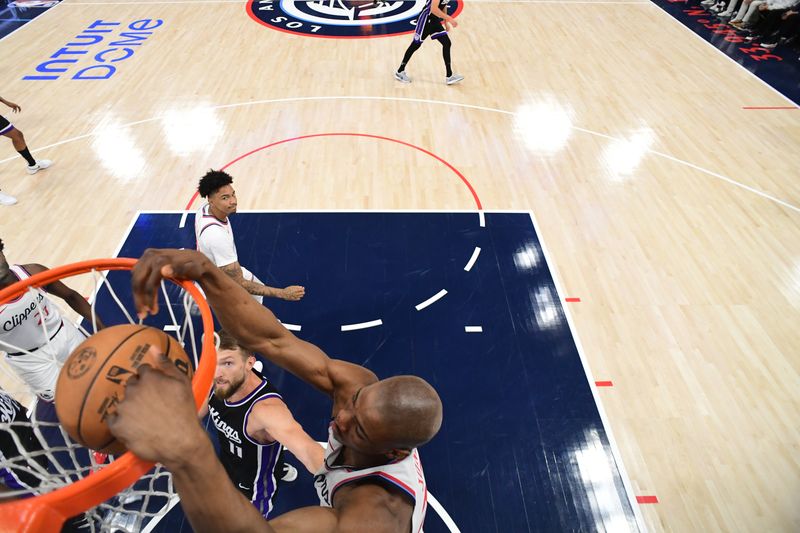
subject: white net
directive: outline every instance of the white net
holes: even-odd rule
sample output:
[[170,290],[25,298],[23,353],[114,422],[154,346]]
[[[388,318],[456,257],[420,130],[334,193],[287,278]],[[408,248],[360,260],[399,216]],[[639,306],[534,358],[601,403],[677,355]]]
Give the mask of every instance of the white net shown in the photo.
[[[102,324],[143,323],[134,319],[129,271],[93,271],[89,274],[63,280],[66,285],[87,283],[79,277],[90,277],[90,316],[75,324],[70,317],[77,316],[75,308],[87,315],[87,308],[70,301],[68,310],[65,302],[41,289],[30,287],[13,300],[0,303],[0,328],[8,316],[28,315],[25,319],[37,320],[37,330],[14,336],[0,329],[0,345],[5,363],[0,366],[0,505],[11,499],[47,494],[107,468],[116,458],[87,449],[74,442],[59,424],[51,399],[60,368],[74,348]],[[150,531],[177,502],[170,474],[157,465],[136,482],[112,498],[69,521],[63,531],[116,531],[131,532]],[[144,324],[162,329],[175,337],[192,357],[196,369],[199,359],[202,325],[191,307],[198,308],[191,296],[180,287],[170,282],[162,282],[159,300],[160,314],[145,320]]]

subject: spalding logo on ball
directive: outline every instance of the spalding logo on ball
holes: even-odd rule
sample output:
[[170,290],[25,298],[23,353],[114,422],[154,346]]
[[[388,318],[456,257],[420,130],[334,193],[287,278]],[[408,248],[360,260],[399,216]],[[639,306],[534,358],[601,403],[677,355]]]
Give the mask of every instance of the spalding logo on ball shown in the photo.
[[72,379],[77,379],[84,375],[92,366],[96,358],[96,351],[93,347],[89,346],[76,353],[74,358],[71,359],[67,368],[67,376]]
[[90,337],[75,349],[64,364],[58,379],[55,398],[56,413],[62,426],[73,440],[92,450],[118,455],[125,451],[124,446],[113,437],[106,423],[106,417],[114,411],[116,404],[123,400],[127,380],[134,375],[142,364],[157,365],[156,356],[161,352],[174,363],[177,368],[191,378],[192,367],[188,356],[177,341],[162,331],[151,327],[130,324],[109,327]]

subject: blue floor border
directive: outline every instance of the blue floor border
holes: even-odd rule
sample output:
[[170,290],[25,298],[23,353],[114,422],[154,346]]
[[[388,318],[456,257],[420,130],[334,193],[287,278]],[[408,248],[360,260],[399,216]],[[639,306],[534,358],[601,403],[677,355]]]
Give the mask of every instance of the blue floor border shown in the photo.
[[61,0],[46,0],[39,2],[41,6],[30,7],[26,6],[17,6],[15,2],[8,0],[0,0],[0,39],[4,38],[45,12],[52,7],[56,6]]
[[[751,42],[745,41],[745,35],[729,24],[718,20],[708,8],[700,4],[700,0],[653,0],[653,3],[740,65],[758,77],[797,105],[800,101],[800,51],[789,45],[779,45],[772,50],[760,47],[757,39]],[[764,105],[761,101],[746,104],[755,106]]]

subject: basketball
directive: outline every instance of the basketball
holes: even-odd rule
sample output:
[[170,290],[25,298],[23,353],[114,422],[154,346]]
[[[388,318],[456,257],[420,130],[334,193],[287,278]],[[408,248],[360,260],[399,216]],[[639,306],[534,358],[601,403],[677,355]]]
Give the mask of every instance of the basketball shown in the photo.
[[[146,362],[155,367],[158,352],[165,354],[179,369],[191,378],[192,368],[189,358],[178,342],[163,331],[147,326],[130,324],[109,327],[88,338],[71,353],[60,372],[56,387],[55,402],[57,416],[62,426],[73,440],[90,449],[116,455],[125,452],[124,446],[113,437],[106,424],[106,417],[124,397],[126,383],[130,377],[137,374],[138,367]],[[156,348],[155,354],[150,348]]]

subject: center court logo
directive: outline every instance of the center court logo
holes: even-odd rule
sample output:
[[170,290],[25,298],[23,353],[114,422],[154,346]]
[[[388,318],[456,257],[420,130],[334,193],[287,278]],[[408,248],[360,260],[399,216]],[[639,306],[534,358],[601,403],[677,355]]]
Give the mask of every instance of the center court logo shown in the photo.
[[[426,4],[426,0],[374,0],[371,4],[364,0],[354,1],[346,0],[251,0],[247,5],[249,16],[259,23],[277,30],[306,36],[336,38],[367,38],[399,35],[413,32],[418,15]],[[449,0],[447,11],[452,17],[458,15],[463,7],[463,0]]]

